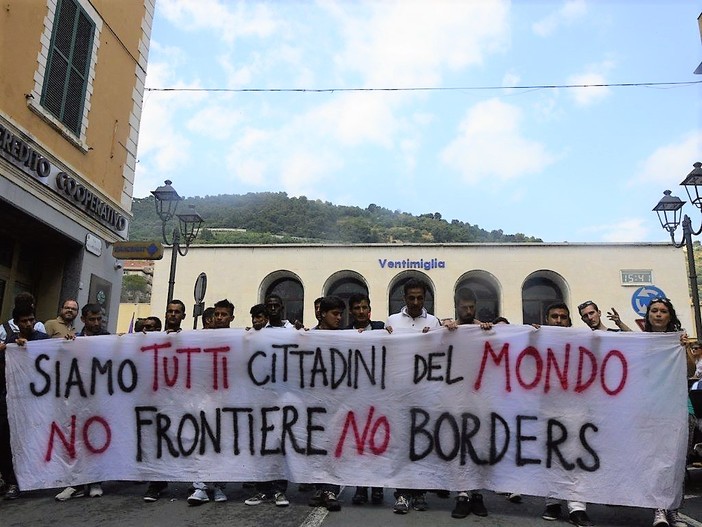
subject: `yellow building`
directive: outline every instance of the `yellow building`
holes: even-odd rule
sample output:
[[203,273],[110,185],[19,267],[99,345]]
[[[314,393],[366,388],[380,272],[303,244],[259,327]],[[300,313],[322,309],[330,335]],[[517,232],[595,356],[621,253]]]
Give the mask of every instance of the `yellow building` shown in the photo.
[[5,0],[0,11],[0,41],[3,50],[0,56],[0,125],[0,319],[10,318],[15,294],[25,290],[35,294],[38,319],[54,318],[62,298],[76,298],[81,306],[89,302],[99,302],[108,318],[108,329],[115,330],[121,283],[121,266],[111,255],[111,244],[128,236],[139,126],[155,0]]
[[[192,312],[194,283],[202,271],[208,278],[205,302],[208,307],[225,297],[235,304],[235,327],[251,326],[249,310],[252,305],[262,302],[268,293],[277,293],[284,299],[287,319],[304,321],[306,328],[316,325],[313,306],[314,298],[335,294],[346,300],[354,292],[368,293],[371,299],[373,319],[384,321],[403,306],[402,285],[410,278],[420,278],[428,284],[426,309],[441,318],[454,316],[454,293],[468,287],[477,295],[477,317],[486,322],[503,315],[512,323],[541,323],[545,307],[560,300],[569,306],[574,326],[586,327],[579,319],[577,305],[588,300],[596,302],[604,315],[613,306],[627,325],[634,329],[652,296],[665,296],[671,299],[685,328],[694,334],[688,289],[684,253],[669,243],[526,243],[522,244],[447,244],[283,245],[191,246],[186,257],[178,259],[174,296],[186,304],[188,315]],[[151,302],[153,315],[164,316],[171,259],[165,257],[155,263]],[[188,319],[182,327],[191,327],[192,320]]]

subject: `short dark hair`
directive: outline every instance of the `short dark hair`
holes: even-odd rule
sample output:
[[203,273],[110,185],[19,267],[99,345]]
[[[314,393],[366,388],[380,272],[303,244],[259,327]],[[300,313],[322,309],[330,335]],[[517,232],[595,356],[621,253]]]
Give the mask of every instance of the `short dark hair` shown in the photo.
[[551,310],[558,309],[564,309],[568,316],[569,327],[572,323],[569,307],[563,302],[556,302],[547,306],[545,313],[545,318],[548,319],[548,315]]
[[22,304],[28,304],[35,305],[35,297],[30,293],[25,291],[19,293],[15,296],[14,301],[15,306]]
[[144,323],[146,319],[144,318],[137,318],[134,324],[133,331],[138,333],[142,331],[143,329]]
[[227,299],[222,299],[214,304],[214,308],[225,308],[229,310],[230,314],[231,316],[232,314],[233,316],[235,307],[234,304]]
[[343,311],[347,308],[343,299],[337,296],[326,296],[321,298],[320,305],[320,313],[324,313],[329,311],[333,309],[339,309]]
[[349,296],[348,305],[350,309],[355,305],[360,303],[365,300],[370,307],[370,299],[367,293],[355,293]]
[[162,327],[162,323],[159,317],[155,316],[150,316],[145,319],[146,320],[154,321],[155,322],[158,329],[157,330],[157,331],[161,331]]
[[509,324],[509,322],[507,318],[501,316],[497,316],[493,321],[492,324],[497,324],[502,323]]
[[264,299],[264,303],[266,303],[271,299],[275,299],[279,300],[281,304],[283,304],[283,300],[281,296],[275,293],[271,293],[271,294],[266,295]]
[[593,307],[596,311],[600,311],[596,303],[590,300],[589,300],[582,303],[577,306],[578,312],[582,317],[582,315],[581,311],[585,308],[589,306],[593,306]]
[[428,288],[427,283],[423,280],[415,278],[411,278],[407,280],[403,286],[403,295],[407,295],[409,289],[421,288],[425,296]]
[[471,288],[463,287],[456,291],[454,297],[454,301],[456,304],[460,301],[468,301],[477,302],[477,296]]
[[174,299],[167,303],[167,305],[176,304],[181,306],[181,309],[184,316],[186,313],[185,305],[182,301],[177,299]]
[[84,305],[81,311],[81,313],[82,317],[86,317],[90,313],[98,313],[102,314],[102,308],[99,304],[95,303],[89,303],[85,305]]
[[212,319],[214,315],[214,311],[215,311],[214,307],[207,307],[203,312],[202,316],[203,320],[206,319]]
[[256,304],[250,308],[250,315],[253,316],[257,316],[264,315],[268,318],[268,314],[266,308],[264,304]]
[[20,303],[14,306],[12,313],[12,316],[15,322],[22,317],[30,316],[35,316],[35,310],[33,305],[29,303]]

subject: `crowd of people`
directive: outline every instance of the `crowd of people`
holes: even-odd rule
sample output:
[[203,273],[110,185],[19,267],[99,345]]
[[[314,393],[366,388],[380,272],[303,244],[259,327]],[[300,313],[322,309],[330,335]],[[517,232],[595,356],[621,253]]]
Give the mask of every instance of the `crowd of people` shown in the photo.
[[[20,493],[13,465],[7,407],[5,369],[5,350],[7,344],[25,345],[29,341],[52,338],[69,339],[108,334],[103,325],[102,308],[96,304],[87,304],[80,309],[75,299],[67,299],[62,303],[57,318],[43,323],[36,320],[33,295],[22,293],[16,297],[11,319],[0,325],[0,471],[5,499],[17,499]],[[424,305],[428,286],[421,280],[411,279],[404,284],[404,305],[398,313],[390,315],[385,322],[371,320],[371,299],[365,294],[352,294],[348,300],[350,325],[342,328],[343,313],[347,308],[346,301],[336,296],[320,297],[314,303],[317,325],[312,330],[354,329],[360,331],[384,330],[390,333],[399,329],[423,332],[443,328],[451,331],[464,324],[476,324],[487,331],[497,324],[509,324],[503,316],[489,322],[476,319],[476,295],[467,287],[458,291],[455,297],[455,316],[441,320],[427,311]],[[248,331],[275,330],[307,330],[300,321],[290,322],[284,318],[284,300],[276,294],[269,294],[262,303],[250,307],[251,325]],[[644,320],[644,332],[681,332],[681,324],[669,299],[659,298],[649,302]],[[134,332],[179,332],[186,315],[185,304],[179,300],[173,300],[167,304],[163,326],[159,317],[152,316],[136,320]],[[282,508],[291,504],[287,497],[288,480],[243,483],[253,493],[244,503],[252,507],[268,501]],[[632,331],[621,320],[613,307],[606,315],[616,328],[607,327],[597,303],[586,301],[577,306],[581,320],[594,331]],[[467,489],[457,493],[451,516],[460,519],[469,515],[488,516],[481,489]],[[308,505],[323,507],[330,511],[340,511],[339,484],[301,484],[298,490],[312,492]],[[393,511],[398,514],[427,510],[426,489],[395,488]],[[226,298],[203,311],[203,329],[229,328],[234,319],[234,305]],[[199,482],[194,482],[187,503],[196,506],[210,501],[221,502],[227,501],[225,482]],[[570,311],[566,303],[555,303],[547,307],[544,314],[545,325],[567,327],[572,325]],[[103,492],[100,481],[83,486],[67,487],[54,497],[58,502],[84,496],[99,497]],[[350,502],[355,505],[384,503],[384,489],[380,487],[357,487]],[[585,502],[566,501],[567,520],[578,526],[594,525],[588,516]],[[688,525],[680,519],[677,510],[654,510],[653,527],[679,527]],[[687,345],[689,361],[695,378],[702,377],[702,345],[697,341],[686,342],[682,333],[681,341]],[[142,498],[147,502],[156,502],[169,485],[167,481],[151,481]],[[542,519],[555,520],[562,518],[561,500],[546,498]],[[693,451],[696,422],[693,407],[689,404],[689,431],[688,452]],[[519,503],[522,497],[514,492],[505,496],[510,502]],[[443,497],[449,497],[449,491],[431,490]],[[79,318],[83,325],[79,332],[76,327]]]

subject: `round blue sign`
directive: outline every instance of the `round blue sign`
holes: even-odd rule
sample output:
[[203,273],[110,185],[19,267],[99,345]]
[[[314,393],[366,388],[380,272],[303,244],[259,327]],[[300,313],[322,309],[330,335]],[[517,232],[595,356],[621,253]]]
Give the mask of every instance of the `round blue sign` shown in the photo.
[[665,294],[661,289],[651,285],[643,286],[636,289],[632,295],[632,308],[641,317],[645,316],[648,304],[655,298],[666,298]]

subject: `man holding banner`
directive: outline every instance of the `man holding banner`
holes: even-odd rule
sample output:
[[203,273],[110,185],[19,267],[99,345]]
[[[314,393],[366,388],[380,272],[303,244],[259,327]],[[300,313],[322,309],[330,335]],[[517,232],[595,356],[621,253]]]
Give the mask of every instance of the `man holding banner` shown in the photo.
[[[546,326],[572,327],[572,323],[568,306],[564,303],[554,303],[547,307],[546,312]],[[568,500],[567,505],[570,522],[578,526],[584,527],[593,526],[594,524],[589,518],[586,511],[586,505],[584,502]],[[561,507],[560,500],[546,497],[546,506],[542,518],[546,520],[553,521],[559,519],[561,512]]]

